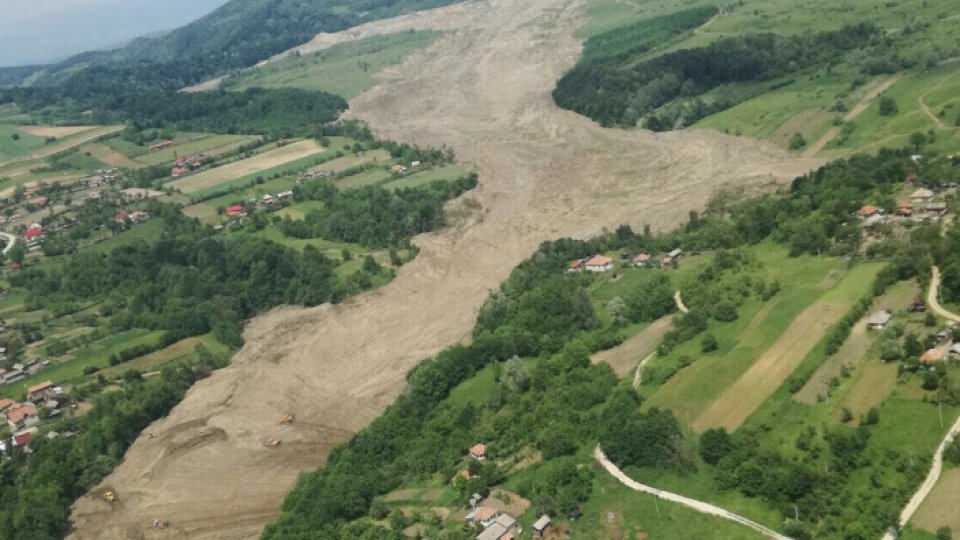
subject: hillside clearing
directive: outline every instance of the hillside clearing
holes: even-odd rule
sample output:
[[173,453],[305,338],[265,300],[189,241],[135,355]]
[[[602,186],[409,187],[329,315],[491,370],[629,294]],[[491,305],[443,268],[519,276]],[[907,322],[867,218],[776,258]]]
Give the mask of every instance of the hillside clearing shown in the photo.
[[655,351],[657,345],[663,336],[672,326],[672,316],[667,316],[650,323],[647,327],[626,340],[618,346],[595,354],[590,358],[593,363],[605,362],[611,366],[619,378],[633,372],[639,362]]
[[93,126],[22,126],[22,130],[39,137],[54,137],[59,138],[64,137],[89,130]]
[[957,510],[957,502],[960,498],[960,468],[954,468],[944,471],[934,489],[918,509],[910,523],[932,533],[936,532],[940,527],[949,527],[955,531],[960,531],[960,514]]

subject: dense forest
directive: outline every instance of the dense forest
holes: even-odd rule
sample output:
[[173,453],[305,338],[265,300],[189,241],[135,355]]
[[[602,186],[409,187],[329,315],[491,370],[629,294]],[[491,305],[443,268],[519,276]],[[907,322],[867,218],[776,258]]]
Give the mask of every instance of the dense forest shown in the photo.
[[[703,99],[697,98],[719,86],[731,83],[772,80],[812,66],[838,62],[848,51],[873,45],[881,55],[885,45],[880,28],[868,23],[846,26],[838,30],[797,36],[783,37],[769,33],[750,33],[740,36],[720,39],[706,46],[679,50],[648,59],[643,57],[652,45],[693,26],[711,13],[701,9],[680,12],[611,31],[588,40],[584,57],[574,68],[560,79],[552,95],[558,105],[590,117],[605,126],[634,126],[641,122],[649,129],[656,131],[668,130],[689,125],[705,116],[732,106],[734,102],[717,98]],[[621,35],[630,36],[647,27],[662,29],[652,34],[651,43],[642,42],[637,48],[629,48],[630,40],[621,39]],[[661,110],[671,103],[676,107]],[[894,70],[903,67],[895,63]]]
[[303,219],[292,220],[288,217],[278,223],[278,227],[285,235],[297,238],[323,238],[378,248],[401,246],[413,236],[442,226],[444,222],[443,204],[476,186],[478,176],[471,174],[452,181],[435,181],[421,188],[388,190],[378,186],[366,186],[358,189],[342,190],[327,182],[319,182],[295,187],[294,192],[295,200],[316,200],[324,202],[324,209],[310,210]]
[[83,71],[69,84],[54,88],[23,88],[0,90],[0,103],[16,102],[23,110],[34,113],[39,117],[52,117],[64,122],[130,123],[134,129],[159,128],[220,133],[255,133],[280,137],[319,134],[322,125],[334,120],[348,105],[343,98],[322,92],[293,89],[268,89],[252,88],[242,92],[227,92],[223,91],[190,93],[121,87],[97,79],[92,71]]
[[[932,185],[960,180],[960,169],[949,159],[931,159],[915,164],[910,148],[836,161],[797,179],[782,193],[742,201],[718,195],[703,214],[692,213],[685,227],[663,235],[639,234],[626,227],[587,241],[563,240],[545,243],[482,305],[470,346],[455,346],[422,363],[407,376],[407,388],[390,409],[347,444],[333,451],[325,468],[303,476],[283,504],[281,517],[264,531],[263,538],[400,538],[400,532],[377,523],[390,512],[374,499],[402,485],[419,482],[437,472],[451,477],[461,465],[467,447],[482,440],[496,459],[470,465],[472,479],[456,482],[463,501],[472,493],[504,481],[518,453],[531,446],[542,452],[543,463],[516,473],[518,491],[542,511],[563,514],[589,498],[592,473],[577,466],[598,442],[618,464],[686,471],[697,461],[683,442],[678,422],[669,411],[639,409],[642,401],[637,392],[620,387],[608,366],[589,363],[590,354],[618,343],[616,328],[626,322],[599,316],[586,291],[590,276],[563,273],[570,260],[609,250],[663,252],[680,244],[692,251],[714,250],[713,262],[700,273],[700,287],[690,293],[691,312],[678,316],[664,344],[691,339],[704,333],[706,319],[731,320],[743,291],[722,285],[722,278],[751,263],[736,248],[767,240],[786,245],[794,255],[813,253],[854,254],[861,248],[849,225],[851,215],[866,202],[892,207],[894,194],[908,174],[920,173],[919,183]],[[830,461],[831,476],[817,471],[812,454],[798,461],[775,445],[759,444],[758,432],[743,429],[732,436],[718,430],[704,433],[698,450],[722,487],[763,499],[786,515],[793,516],[793,502],[803,501],[808,521],[790,522],[788,532],[798,538],[867,538],[883,532],[923,474],[923,462],[905,465],[907,456],[866,450],[871,418],[860,428],[832,427],[808,436],[824,438],[827,447],[798,441],[797,447]],[[886,257],[891,263],[879,273],[872,294],[879,294],[896,281],[920,276],[936,261],[960,265],[954,246],[960,239],[954,230],[943,241],[937,224],[916,226],[908,238],[891,238],[871,247],[869,255]],[[651,320],[673,311],[670,282],[655,279],[646,289],[624,299],[622,313],[631,322]],[[478,403],[449,400],[451,389],[491,365],[497,385],[491,397]],[[897,468],[897,484],[864,491],[854,479],[871,474],[874,466]],[[746,291],[767,301],[778,292],[779,284],[753,283]],[[469,528],[446,528],[441,539],[472,538]],[[849,328],[843,320],[827,339],[843,340]],[[952,284],[960,291],[960,271]],[[402,515],[389,522],[404,526]]]

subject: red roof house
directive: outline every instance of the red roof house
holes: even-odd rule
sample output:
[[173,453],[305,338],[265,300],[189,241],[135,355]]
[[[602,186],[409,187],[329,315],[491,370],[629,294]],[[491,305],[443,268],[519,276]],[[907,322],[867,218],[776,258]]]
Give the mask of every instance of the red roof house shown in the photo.
[[226,212],[228,216],[239,216],[244,214],[245,210],[242,205],[233,205],[228,207]]
[[602,255],[597,255],[586,262],[586,270],[597,272],[610,270],[613,265],[613,259]]
[[23,233],[23,237],[28,240],[30,239],[37,238],[43,235],[43,231],[42,228],[32,228]]
[[18,263],[13,263],[9,265],[9,267],[10,269],[15,271],[20,269],[21,267],[22,266]]
[[114,221],[123,223],[127,219],[128,215],[126,211],[121,211],[115,216]]
[[857,213],[859,217],[864,218],[870,217],[877,214],[880,209],[873,205],[866,205],[860,209]]
[[27,432],[14,436],[14,446],[23,446],[27,444],[33,438],[33,433]]
[[32,404],[26,403],[14,407],[7,412],[7,418],[10,423],[15,425],[20,423],[28,417],[37,415],[37,408]]

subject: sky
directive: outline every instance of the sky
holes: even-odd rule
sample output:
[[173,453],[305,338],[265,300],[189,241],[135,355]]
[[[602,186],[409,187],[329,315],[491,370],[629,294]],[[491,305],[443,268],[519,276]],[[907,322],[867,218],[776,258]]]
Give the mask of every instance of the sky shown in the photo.
[[48,62],[61,59],[84,51],[120,45],[135,37],[176,28],[207,14],[228,0],[0,0],[0,66],[14,66]]

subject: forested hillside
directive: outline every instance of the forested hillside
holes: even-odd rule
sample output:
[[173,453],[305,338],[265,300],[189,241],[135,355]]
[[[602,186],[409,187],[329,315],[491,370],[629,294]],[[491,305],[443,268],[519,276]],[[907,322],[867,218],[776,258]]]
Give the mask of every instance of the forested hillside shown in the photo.
[[[166,78],[185,86],[233,69],[245,67],[307,41],[319,32],[337,32],[369,21],[454,3],[460,0],[233,0],[197,21],[157,38],[141,38],[122,48],[111,51],[83,53],[56,65],[41,68],[39,78],[31,83],[40,86],[60,83],[70,77],[78,65],[102,68],[98,73],[105,74],[116,68],[124,69],[132,80],[152,80],[158,72],[170,74]],[[27,68],[0,69],[0,81],[10,84],[22,81],[35,72]]]

